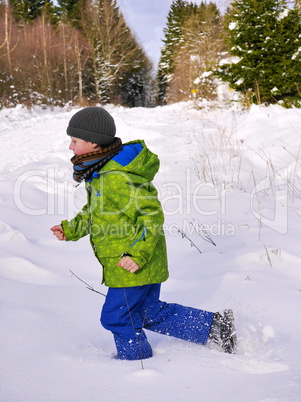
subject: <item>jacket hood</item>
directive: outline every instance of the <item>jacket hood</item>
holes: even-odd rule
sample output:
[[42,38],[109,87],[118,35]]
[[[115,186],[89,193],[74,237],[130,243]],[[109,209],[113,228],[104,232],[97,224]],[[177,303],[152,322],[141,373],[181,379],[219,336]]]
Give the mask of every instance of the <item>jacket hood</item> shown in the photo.
[[153,153],[148,149],[143,140],[136,140],[124,144],[120,152],[109,161],[101,170],[101,172],[110,171],[121,171],[133,174],[138,175],[144,178],[148,181],[152,181],[155,175],[159,169],[160,163],[157,155]]

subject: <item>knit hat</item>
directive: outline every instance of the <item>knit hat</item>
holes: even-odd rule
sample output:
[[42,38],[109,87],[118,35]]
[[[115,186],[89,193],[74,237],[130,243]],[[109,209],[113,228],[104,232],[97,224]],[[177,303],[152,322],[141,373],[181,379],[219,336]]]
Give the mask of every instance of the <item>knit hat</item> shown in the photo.
[[74,114],[70,120],[69,125],[67,128],[67,134],[72,137],[74,137],[90,142],[105,146],[113,143],[116,129],[113,117],[104,109],[100,107],[87,107]]

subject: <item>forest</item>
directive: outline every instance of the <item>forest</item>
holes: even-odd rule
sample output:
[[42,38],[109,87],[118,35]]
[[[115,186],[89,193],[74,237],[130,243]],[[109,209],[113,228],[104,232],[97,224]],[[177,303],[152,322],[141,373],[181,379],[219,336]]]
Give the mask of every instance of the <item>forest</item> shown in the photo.
[[115,0],[59,0],[55,3],[51,0],[0,0],[0,108],[22,104],[30,108],[34,105],[46,106],[118,104],[128,107],[151,107],[183,101],[205,99],[214,102],[217,98],[217,88],[220,82],[225,82],[230,90],[237,91],[243,105],[279,103],[286,107],[300,107],[301,89],[301,9],[299,1],[273,0],[237,0],[232,2],[223,16],[214,2],[202,2],[198,5],[191,1],[173,0],[167,17],[162,42],[161,55],[158,66],[153,66],[150,59],[128,25]]

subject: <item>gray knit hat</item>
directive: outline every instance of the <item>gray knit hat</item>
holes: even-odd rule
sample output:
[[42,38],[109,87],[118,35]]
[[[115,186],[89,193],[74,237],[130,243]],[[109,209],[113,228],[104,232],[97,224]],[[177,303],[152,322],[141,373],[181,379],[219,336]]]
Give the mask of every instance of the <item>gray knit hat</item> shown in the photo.
[[99,145],[109,145],[114,142],[114,137],[116,133],[116,129],[113,117],[104,109],[100,107],[87,107],[74,114],[70,120],[69,125],[67,128],[67,134],[72,137],[74,137],[90,142],[95,143]]

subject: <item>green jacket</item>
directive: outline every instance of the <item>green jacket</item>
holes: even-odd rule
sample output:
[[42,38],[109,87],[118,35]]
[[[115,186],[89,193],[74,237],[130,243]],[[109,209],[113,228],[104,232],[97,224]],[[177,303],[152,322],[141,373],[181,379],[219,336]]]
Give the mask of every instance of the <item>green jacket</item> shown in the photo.
[[[165,281],[168,277],[167,258],[165,238],[163,227],[164,218],[160,202],[159,202],[156,189],[151,182],[160,167],[158,157],[149,150],[143,141],[132,141],[124,145],[121,151],[98,172],[94,173],[92,179],[86,182],[87,198],[87,203],[83,208],[71,221],[63,221],[62,225],[66,240],[75,241],[89,234],[92,247],[97,258],[103,267],[103,283],[110,287],[127,287],[158,283]],[[140,268],[133,274],[121,267],[116,266],[124,254],[130,255],[138,264]]]

